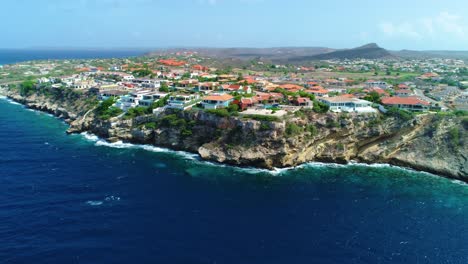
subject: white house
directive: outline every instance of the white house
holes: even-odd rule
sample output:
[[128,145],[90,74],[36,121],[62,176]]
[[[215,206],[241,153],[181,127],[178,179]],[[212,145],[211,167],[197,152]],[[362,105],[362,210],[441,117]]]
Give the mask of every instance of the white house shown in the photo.
[[224,108],[228,107],[230,103],[234,100],[234,97],[228,94],[213,94],[203,98],[202,104],[205,109],[213,109]]
[[371,107],[372,103],[368,101],[356,98],[351,98],[344,96],[335,96],[337,97],[319,98],[319,101],[328,105],[331,111],[336,112],[358,112],[363,113],[376,112],[376,109]]
[[131,81],[135,79],[136,78],[132,75],[128,74],[122,74],[122,79],[125,81]]
[[179,109],[184,110],[190,108],[199,102],[199,95],[197,94],[177,94],[179,95],[174,95],[169,98],[167,107],[170,108]]

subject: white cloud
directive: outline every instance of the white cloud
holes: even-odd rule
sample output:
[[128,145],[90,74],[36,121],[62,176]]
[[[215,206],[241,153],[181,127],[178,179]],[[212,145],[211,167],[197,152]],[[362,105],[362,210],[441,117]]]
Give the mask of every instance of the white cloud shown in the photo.
[[437,35],[449,35],[464,39],[467,35],[464,26],[464,22],[462,17],[456,14],[452,14],[448,12],[442,12],[434,17],[426,17],[400,22],[383,22],[379,24],[379,29],[385,36],[390,37],[400,38],[423,39],[429,37],[433,37]]
[[421,38],[421,36],[416,30],[414,25],[410,23],[406,22],[398,24],[394,24],[389,22],[384,22],[379,25],[382,32],[386,35],[391,37],[396,36],[400,36],[412,38]]
[[456,35],[460,37],[465,37],[466,33],[463,25],[461,16],[455,14],[451,14],[447,12],[442,12],[436,17],[435,21],[441,28],[441,29],[447,33],[451,33]]

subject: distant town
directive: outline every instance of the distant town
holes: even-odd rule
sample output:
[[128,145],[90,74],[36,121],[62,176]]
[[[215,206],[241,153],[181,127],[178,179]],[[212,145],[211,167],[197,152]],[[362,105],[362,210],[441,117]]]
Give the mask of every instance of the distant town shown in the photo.
[[468,110],[468,68],[463,60],[438,58],[430,59],[409,59],[393,58],[371,59],[334,59],[311,62],[306,65],[276,64],[260,59],[253,59],[234,65],[227,59],[219,59],[203,56],[195,51],[174,51],[155,55],[123,59],[65,60],[34,61],[0,66],[0,85],[4,87],[18,86],[25,90],[47,88],[72,89],[96,94],[101,101],[111,100],[114,111],[110,111],[104,117],[108,118],[130,112],[137,113],[148,107],[155,114],[166,108],[185,110],[192,109],[215,110],[226,114],[282,116],[300,109],[307,108],[323,111],[364,113],[385,112],[395,108],[413,113]]

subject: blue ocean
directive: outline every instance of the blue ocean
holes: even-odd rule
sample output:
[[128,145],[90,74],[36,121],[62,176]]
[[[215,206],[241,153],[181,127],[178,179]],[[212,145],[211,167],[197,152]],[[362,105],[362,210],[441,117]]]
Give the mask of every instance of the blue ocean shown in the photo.
[[147,146],[135,146],[123,143],[108,144],[89,134],[66,135],[67,124],[49,115],[31,110],[2,98],[0,105],[0,263],[207,263],[424,263],[468,263],[468,188],[466,184],[428,174],[388,166],[338,165],[312,164],[289,170],[267,171],[231,167],[200,161],[195,155]]
[[[30,110],[1,97],[0,109],[0,263],[193,263],[198,264],[247,263],[468,263],[468,185],[428,174],[384,165],[375,166],[310,164],[287,170],[268,171],[230,167],[202,161],[194,154],[171,151],[151,146],[138,146],[122,143],[109,144],[90,134],[66,135],[67,124],[49,115]],[[142,51],[17,51],[0,50],[0,65],[31,60],[127,57],[141,55]]]
[[37,60],[60,59],[91,59],[114,58],[124,58],[128,57],[139,56],[145,54],[149,50],[123,50],[119,49],[115,50],[99,50],[95,49],[81,50],[68,50],[52,49],[48,50],[30,49],[0,49],[0,65],[10,64],[22,62],[27,61]]

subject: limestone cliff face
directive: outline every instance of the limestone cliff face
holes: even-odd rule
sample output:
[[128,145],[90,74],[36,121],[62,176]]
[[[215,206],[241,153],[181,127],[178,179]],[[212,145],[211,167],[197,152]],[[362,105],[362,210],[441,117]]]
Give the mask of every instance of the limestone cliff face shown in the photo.
[[466,117],[444,116],[431,114],[419,115],[408,121],[394,117],[386,117],[379,114],[358,115],[352,114],[319,114],[307,112],[301,115],[289,115],[281,122],[259,121],[237,117],[221,117],[201,111],[189,111],[183,112],[167,110],[157,116],[153,115],[143,116],[130,120],[115,117],[108,120],[101,120],[95,118],[92,110],[95,105],[84,96],[80,98],[53,99],[38,95],[25,97],[14,94],[8,94],[11,98],[36,109],[48,111],[67,120],[70,124],[70,133],[89,131],[110,141],[122,140],[128,142],[154,145],[197,153],[204,159],[236,165],[267,168],[295,166],[305,162],[316,161],[342,163],[353,161],[369,163],[387,163],[404,166],[462,180],[468,181],[467,131],[468,123]]

